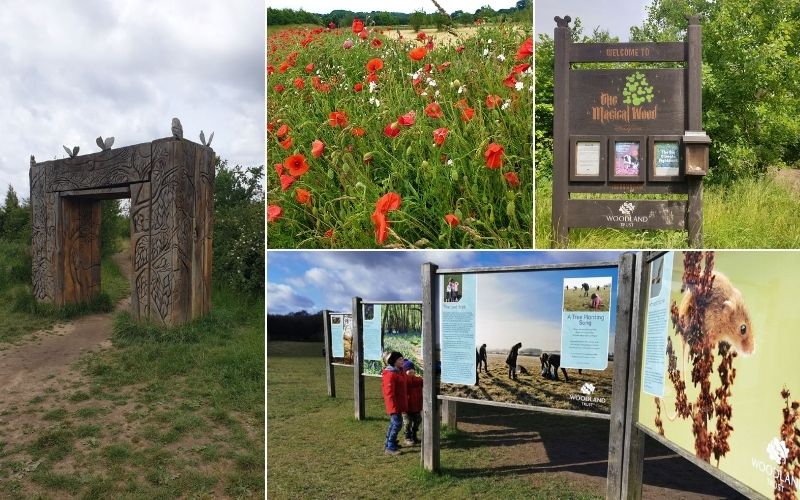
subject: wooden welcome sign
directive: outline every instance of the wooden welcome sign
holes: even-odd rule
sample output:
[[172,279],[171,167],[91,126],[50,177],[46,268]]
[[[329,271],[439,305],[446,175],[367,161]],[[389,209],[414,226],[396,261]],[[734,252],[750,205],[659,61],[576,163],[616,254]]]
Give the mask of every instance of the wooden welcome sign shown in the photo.
[[[702,179],[707,171],[709,138],[702,132],[701,75],[701,30],[698,16],[690,16],[686,42],[662,43],[573,43],[569,27],[570,17],[555,17],[554,121],[553,230],[556,246],[566,246],[571,227],[608,227],[626,229],[671,229],[688,231],[689,245],[702,246]],[[572,63],[609,63],[652,62],[684,63],[684,68],[668,69],[572,69]],[[571,193],[660,194],[687,195],[685,199],[672,200],[634,199],[572,199]]]

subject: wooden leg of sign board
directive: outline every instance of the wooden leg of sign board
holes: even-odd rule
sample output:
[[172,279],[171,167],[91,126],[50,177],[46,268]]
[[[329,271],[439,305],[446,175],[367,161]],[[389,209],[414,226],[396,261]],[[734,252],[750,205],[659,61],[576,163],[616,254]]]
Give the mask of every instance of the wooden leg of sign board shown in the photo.
[[423,379],[423,425],[422,448],[422,465],[425,470],[438,473],[440,466],[440,420],[438,400],[438,389],[436,369],[438,360],[435,304],[437,277],[436,272],[438,265],[427,263],[422,265],[421,276],[423,300],[422,309]]
[[354,413],[355,419],[360,421],[365,419],[365,401],[363,367],[363,316],[361,304],[362,300],[360,297],[354,297],[352,303],[352,336],[354,383]]
[[647,284],[650,278],[650,266],[646,258],[651,254],[644,252],[637,260],[635,271],[633,306],[631,314],[631,339],[629,348],[628,381],[625,398],[626,402],[624,424],[624,456],[622,470],[621,498],[637,500],[642,498],[642,478],[645,448],[644,434],[637,426],[639,409],[641,381],[641,367],[643,352],[643,334],[646,321],[646,310],[644,306],[647,299]]
[[689,240],[689,246],[695,248],[701,248],[703,245],[703,236],[702,232],[703,226],[703,176],[688,176],[688,182],[687,224]]
[[449,400],[442,400],[442,406],[441,404],[442,414],[442,422],[446,425],[448,430],[453,430],[457,429],[457,402]]
[[568,122],[569,110],[569,88],[570,64],[568,55],[570,50],[572,33],[566,23],[560,24],[554,31],[554,80],[556,84],[554,88],[553,149],[554,158],[553,171],[552,219],[554,246],[561,248],[566,247],[568,243],[569,229],[567,225],[569,166],[569,126]]
[[323,313],[324,329],[325,351],[325,357],[327,381],[328,392],[328,396],[336,398],[335,389],[334,368],[332,364],[333,359],[331,349],[331,343],[330,316],[328,310],[324,310]]
[[[616,330],[614,350],[613,392],[617,394],[626,394],[629,377],[628,365],[631,330],[636,262],[636,254],[626,253],[620,257],[616,321]],[[614,397],[612,402],[609,431],[608,454],[607,489],[606,499],[622,499],[622,472],[625,450],[624,445],[626,399],[622,397]]]

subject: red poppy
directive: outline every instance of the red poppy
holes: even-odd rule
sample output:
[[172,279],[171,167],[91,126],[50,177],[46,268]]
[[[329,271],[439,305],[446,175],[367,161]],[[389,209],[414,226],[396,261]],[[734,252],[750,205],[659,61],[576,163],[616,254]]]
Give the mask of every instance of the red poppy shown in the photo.
[[424,47],[418,47],[414,49],[412,49],[409,53],[409,57],[413,60],[418,61],[422,59],[426,56],[427,52],[426,48]]
[[381,40],[377,38],[374,38],[371,42],[371,46],[374,48],[380,48],[382,45],[383,44]]
[[526,71],[532,65],[529,63],[523,63],[525,64],[520,64],[516,65],[512,68],[512,72],[513,74],[522,73]]
[[305,85],[304,79],[299,77],[294,79],[294,86],[299,90],[303,89]]
[[267,68],[267,73],[268,75],[272,75],[274,73],[275,69],[273,65],[268,65]]
[[462,44],[461,46],[459,46],[455,49],[457,53],[462,53],[465,48]]
[[376,239],[379,244],[383,244],[385,240],[388,235],[388,222],[385,213],[375,211],[371,216],[371,220],[375,226],[375,231]]
[[316,158],[317,158],[323,154],[324,148],[324,144],[323,142],[319,140],[315,140],[312,144],[312,156]]
[[282,207],[275,205],[269,205],[267,211],[267,218],[268,222],[274,222],[278,220],[282,216],[283,212]]
[[284,61],[279,67],[279,73],[283,74],[284,73],[287,71],[290,66],[290,64],[286,61]]
[[508,172],[504,174],[504,176],[506,180],[511,187],[515,187],[519,186],[520,182],[518,177],[516,173],[512,172]]
[[293,141],[292,137],[287,137],[287,138],[279,143],[284,150],[288,150],[292,145]]
[[469,122],[474,116],[474,109],[470,107],[467,107],[462,110],[461,117],[464,122]]
[[454,106],[457,108],[464,109],[468,107],[468,103],[467,103],[466,99],[461,99],[457,101]]
[[441,146],[444,142],[449,132],[448,128],[438,128],[433,131],[433,137],[434,141],[437,146]]
[[492,169],[499,169],[502,165],[502,160],[504,152],[504,148],[500,145],[496,143],[491,143],[489,145],[484,153],[484,155],[486,162],[486,167]]
[[365,129],[358,127],[354,127],[351,131],[352,135],[353,135],[357,137],[361,137],[365,135]]
[[426,73],[430,73],[433,67],[431,63],[426,63],[423,69]]
[[353,88],[355,92],[361,92],[363,89],[363,83],[359,82],[355,84]]
[[434,47],[433,41],[433,37],[429,37],[425,47],[428,51],[432,51]]
[[443,70],[448,68],[451,64],[450,62],[445,62],[437,66],[437,70],[439,71],[443,71]]
[[508,76],[503,82],[505,86],[510,88],[514,88],[517,82],[516,78],[515,77],[515,73],[511,72]]
[[367,70],[371,73],[372,73],[383,68],[384,64],[382,59],[378,58],[374,58],[369,60],[366,66]]
[[332,238],[334,234],[334,230],[333,229],[329,229],[324,233],[324,237],[327,238]]
[[421,31],[416,35],[416,39],[420,41],[421,41],[425,40],[427,35],[423,32]]
[[313,63],[309,63],[305,68],[305,70],[307,73],[311,73],[314,69],[315,65]]
[[405,126],[412,126],[415,122],[416,114],[413,110],[399,117],[398,118],[398,124]]
[[432,118],[440,118],[444,115],[439,104],[435,102],[432,102],[425,107],[424,111],[426,115]]
[[281,84],[278,84],[273,87],[273,88],[276,92],[281,93],[285,90],[285,86]]
[[353,20],[352,27],[352,32],[357,34],[361,32],[364,28],[364,22],[357,18]]
[[496,95],[489,95],[486,99],[486,105],[488,109],[493,109],[502,103],[502,99],[500,96]]
[[517,60],[526,58],[532,56],[533,52],[533,44],[532,37],[528,37],[519,48],[516,57]]
[[378,77],[376,73],[372,72],[370,73],[368,73],[368,75],[366,79],[369,82],[376,82],[378,81]]
[[295,197],[298,202],[310,206],[311,204],[311,196],[310,192],[301,188],[297,188],[295,191]]
[[295,180],[295,178],[289,175],[281,175],[280,178],[281,187],[282,191],[286,191],[291,185]]
[[444,216],[445,221],[452,227],[456,227],[460,222],[460,221],[456,215],[452,214],[448,214]]
[[332,126],[346,127],[348,121],[346,113],[339,111],[336,111],[329,113],[329,124]]
[[394,192],[389,192],[377,200],[376,205],[376,212],[386,213],[389,211],[393,211],[399,209],[402,201],[400,195]]
[[267,132],[271,134],[274,130],[275,126],[274,122],[268,122],[267,127]]
[[278,129],[277,134],[276,134],[278,138],[282,138],[288,133],[289,129],[288,125],[286,124],[282,124]]
[[285,166],[293,177],[298,177],[302,175],[309,170],[309,166],[303,154],[296,154],[287,158],[284,162]]
[[275,164],[274,167],[278,175],[283,175],[284,171],[284,167],[283,164],[277,163],[279,164]]
[[369,36],[369,34],[367,30],[365,29],[363,29],[358,35],[361,40],[366,40]]
[[384,129],[384,134],[388,137],[392,138],[397,136],[400,132],[400,128],[397,122],[390,122]]

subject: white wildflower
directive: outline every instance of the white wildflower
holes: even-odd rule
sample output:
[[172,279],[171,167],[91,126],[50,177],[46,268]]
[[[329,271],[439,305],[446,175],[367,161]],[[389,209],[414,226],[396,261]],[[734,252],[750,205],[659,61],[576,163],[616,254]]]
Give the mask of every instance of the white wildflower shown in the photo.
[[506,99],[501,106],[501,110],[505,110],[510,106],[511,102],[511,100],[510,99]]
[[376,91],[377,91],[378,85],[376,82],[370,81],[369,84],[369,92],[372,93]]
[[491,38],[487,40],[488,45],[489,44],[493,43],[493,42]]
[[432,79],[428,79],[428,85],[432,87],[436,87],[437,86],[437,82],[436,81]]
[[523,82],[519,81],[515,83],[515,90],[519,91],[523,89],[524,85]]
[[436,90],[434,94],[434,97],[438,97],[440,95],[440,91],[438,90]]
[[501,54],[497,56],[497,60],[501,62],[504,62],[505,60],[505,56],[502,54]]
[[452,159],[448,159],[446,163],[448,166],[452,166],[453,164],[453,163]]
[[463,85],[459,87],[457,93],[460,94],[461,94],[466,91],[466,86]]
[[487,48],[485,48],[483,52],[483,56],[488,56],[489,52],[489,49]]

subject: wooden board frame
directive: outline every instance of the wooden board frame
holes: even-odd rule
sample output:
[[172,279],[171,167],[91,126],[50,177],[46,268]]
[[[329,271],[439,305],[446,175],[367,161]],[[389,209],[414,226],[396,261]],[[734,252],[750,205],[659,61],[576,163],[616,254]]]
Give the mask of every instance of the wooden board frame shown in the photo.
[[[683,175],[686,156],[681,146],[681,174],[676,177],[655,176],[650,172],[652,155],[650,149],[651,138],[702,130],[702,35],[699,16],[690,16],[685,42],[642,43],[576,43],[572,41],[569,16],[555,18],[554,48],[553,169],[552,226],[554,247],[566,247],[569,241],[569,229],[580,227],[618,227],[599,225],[596,220],[590,223],[581,215],[581,200],[572,199],[572,193],[623,194],[651,195],[660,194],[675,194],[686,195],[686,202],[679,206],[686,210],[680,225],[671,224],[668,228],[687,231],[689,247],[702,247],[702,176],[692,177]],[[572,64],[585,62],[621,63],[634,62],[660,62],[683,63],[683,69],[661,70],[640,69],[646,74],[642,89],[655,87],[656,92],[672,93],[681,94],[682,100],[677,110],[671,103],[664,116],[666,121],[653,117],[654,124],[668,125],[668,129],[631,122],[629,128],[618,124],[605,134],[596,133],[602,127],[594,126],[576,127],[571,121],[570,110],[578,103],[587,103],[586,95],[571,95],[589,87],[587,82],[573,89],[571,83],[573,75],[591,70],[572,69]],[[575,136],[607,136],[640,135],[640,175],[635,178],[613,175],[614,143],[609,141],[606,148],[609,167],[605,179],[576,177]],[[595,120],[594,108],[575,114],[586,120]],[[675,72],[682,72],[684,85],[675,86]],[[656,229],[645,222],[629,229]],[[617,83],[619,76],[608,70],[606,77]],[[657,86],[651,79],[663,79],[665,87]],[[678,206],[672,205],[662,208],[671,212]],[[665,228],[663,221],[655,219],[655,223]],[[616,102],[614,112],[623,105]],[[587,73],[580,74],[585,79]],[[647,113],[655,111],[648,108]]]
[[[440,471],[439,411],[437,401],[441,400],[446,411],[448,427],[457,425],[457,404],[477,404],[491,406],[520,408],[536,412],[577,416],[609,420],[609,464],[607,486],[608,498],[621,498],[620,491],[622,484],[622,468],[624,463],[624,448],[621,444],[624,437],[626,400],[628,373],[627,361],[629,357],[628,349],[631,337],[631,320],[633,308],[633,292],[637,254],[625,253],[616,261],[603,261],[574,264],[557,264],[518,266],[479,267],[455,269],[440,269],[435,264],[427,263],[422,265],[423,325],[423,354],[425,367],[423,391],[423,466],[427,471]],[[487,273],[605,268],[610,266],[617,267],[617,293],[616,330],[614,350],[615,363],[612,390],[619,395],[612,398],[611,414],[605,414],[520,405],[439,395],[440,382],[433,370],[439,361],[438,330],[438,276],[446,274]]]
[[[637,135],[633,136],[623,135],[608,136],[608,165],[608,178],[610,182],[644,183],[646,177],[645,173],[647,166],[647,142],[645,136]],[[639,162],[637,175],[620,175],[616,173],[616,147],[617,143],[637,143],[639,151]]]
[[[606,140],[603,136],[580,135],[574,135],[570,137],[570,173],[569,178],[571,182],[605,182],[607,177],[607,158],[608,144]],[[598,163],[598,171],[597,175],[579,175],[577,171],[578,160],[577,162],[578,143],[583,143],[585,142],[594,142],[598,143],[600,149]]]
[[[678,135],[652,135],[648,137],[647,152],[648,152],[647,173],[647,180],[650,182],[685,182],[685,151],[682,136]],[[657,175],[655,171],[656,162],[655,147],[656,143],[661,143],[664,142],[673,142],[677,144],[679,159],[679,171],[678,175],[671,176]]]
[[323,326],[326,364],[326,375],[328,396],[336,398],[335,373],[333,367],[340,366],[352,368],[352,365],[335,361],[337,358],[334,357],[332,351],[332,339],[331,320],[332,316],[345,315],[350,315],[350,312],[335,312],[325,309],[323,312]]

